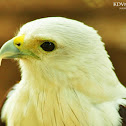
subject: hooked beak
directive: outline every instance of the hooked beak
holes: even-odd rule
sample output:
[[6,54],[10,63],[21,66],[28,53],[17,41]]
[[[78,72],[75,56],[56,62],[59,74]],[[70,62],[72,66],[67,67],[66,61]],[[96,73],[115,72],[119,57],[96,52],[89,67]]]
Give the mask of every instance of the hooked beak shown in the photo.
[[18,36],[8,41],[1,47],[0,54],[0,66],[1,64],[2,59],[18,58],[21,58],[23,54],[20,50],[20,48],[22,45],[24,41],[24,35],[20,36]]

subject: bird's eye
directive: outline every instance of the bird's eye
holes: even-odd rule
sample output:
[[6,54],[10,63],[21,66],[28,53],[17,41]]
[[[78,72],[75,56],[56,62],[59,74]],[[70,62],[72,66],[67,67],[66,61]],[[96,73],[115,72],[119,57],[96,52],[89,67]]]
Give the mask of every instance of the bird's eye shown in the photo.
[[45,51],[52,51],[56,48],[55,47],[54,43],[50,42],[46,41],[48,42],[44,42],[41,46],[41,48]]

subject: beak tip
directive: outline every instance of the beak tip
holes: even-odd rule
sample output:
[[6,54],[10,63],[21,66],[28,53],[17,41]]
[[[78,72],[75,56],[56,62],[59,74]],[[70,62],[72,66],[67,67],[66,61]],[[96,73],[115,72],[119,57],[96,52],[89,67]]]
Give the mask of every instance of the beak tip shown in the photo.
[[0,65],[1,67],[2,58],[0,56]]
[[1,47],[0,52],[0,67],[1,65],[2,59],[15,58],[14,56],[19,54],[20,52],[20,50],[14,46],[13,41],[13,39],[12,39],[8,41]]

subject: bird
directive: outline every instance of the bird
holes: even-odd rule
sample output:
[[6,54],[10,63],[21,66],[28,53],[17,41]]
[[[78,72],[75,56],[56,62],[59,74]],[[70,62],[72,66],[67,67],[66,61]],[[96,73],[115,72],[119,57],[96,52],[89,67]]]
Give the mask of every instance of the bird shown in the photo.
[[63,17],[47,17],[34,20],[25,24],[20,28],[18,33],[13,38],[9,40],[1,47],[0,54],[0,62],[4,59],[13,59],[18,62],[21,73],[21,81],[15,84],[12,88],[7,95],[1,107],[1,117],[0,126],[126,126],[126,89],[121,83],[115,73],[113,65],[105,48],[105,44],[102,42],[102,38],[94,28],[87,25],[82,22],[76,20]]

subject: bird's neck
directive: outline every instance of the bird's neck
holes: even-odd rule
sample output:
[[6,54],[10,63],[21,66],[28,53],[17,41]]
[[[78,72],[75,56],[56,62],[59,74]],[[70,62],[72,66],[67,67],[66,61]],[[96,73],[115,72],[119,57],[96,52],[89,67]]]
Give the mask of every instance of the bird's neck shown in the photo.
[[21,70],[21,80],[23,83],[24,84],[34,89],[37,89],[41,91],[42,90],[46,88],[50,88],[48,87],[52,88],[53,86],[53,90],[55,88],[58,88],[53,80],[51,80],[52,76],[49,74],[48,74],[44,71],[42,71],[42,69],[38,67],[40,65],[35,65],[31,63],[30,62],[30,61],[23,59],[25,60],[21,60],[19,64],[20,64]]
[[106,73],[99,73],[99,71],[93,71],[96,73],[92,73],[86,76],[83,75],[83,77],[80,75],[82,75],[80,71],[80,73],[74,73],[74,75],[77,75],[71,78],[65,75],[66,76],[63,76],[59,77],[60,74],[52,74],[51,68],[50,70],[49,68],[50,73],[49,73],[46,71],[41,71],[37,64],[35,68],[35,66],[31,66],[29,62],[25,61],[22,62],[20,62],[22,73],[22,81],[24,82],[23,84],[27,85],[33,89],[37,89],[37,90],[41,91],[46,89],[46,91],[51,90],[58,91],[56,90],[69,89],[73,89],[80,92],[85,96],[92,102],[95,103],[99,103],[125,97],[126,93],[126,89],[120,84],[117,78],[112,70],[109,73],[111,74],[109,75]]

